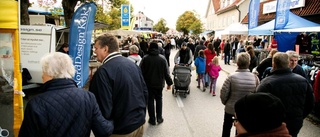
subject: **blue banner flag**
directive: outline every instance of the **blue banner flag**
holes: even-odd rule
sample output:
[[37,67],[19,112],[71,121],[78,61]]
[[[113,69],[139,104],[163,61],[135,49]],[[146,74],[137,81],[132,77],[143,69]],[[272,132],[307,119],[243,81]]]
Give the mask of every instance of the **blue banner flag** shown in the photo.
[[121,4],[121,26],[129,26],[130,24],[130,6],[128,5],[123,4],[122,6]]
[[289,17],[290,8],[291,0],[277,0],[276,12],[276,16],[275,21],[274,30],[276,30],[283,29],[286,25],[288,23]]
[[85,84],[88,79],[89,75],[89,63],[91,46],[92,31],[94,28],[94,23],[96,11],[96,4],[92,2],[88,3],[86,3],[80,6],[73,15],[70,25],[69,42],[69,54],[73,60],[73,64],[75,65],[76,72],[74,78],[74,79],[77,84],[79,88],[82,88]]
[[258,26],[258,20],[260,8],[260,0],[251,0],[250,2],[249,9],[248,24],[248,29],[250,29],[254,28]]

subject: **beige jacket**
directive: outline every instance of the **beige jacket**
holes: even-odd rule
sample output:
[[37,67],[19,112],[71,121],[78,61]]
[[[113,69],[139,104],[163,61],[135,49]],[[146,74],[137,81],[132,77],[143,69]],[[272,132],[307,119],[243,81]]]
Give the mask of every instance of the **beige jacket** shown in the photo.
[[225,106],[225,112],[229,114],[234,114],[234,104],[241,98],[251,92],[255,92],[256,88],[260,83],[257,76],[252,73],[251,73],[249,69],[239,69],[234,72],[235,73],[230,74],[224,82],[222,89],[221,87],[220,96],[221,101]]

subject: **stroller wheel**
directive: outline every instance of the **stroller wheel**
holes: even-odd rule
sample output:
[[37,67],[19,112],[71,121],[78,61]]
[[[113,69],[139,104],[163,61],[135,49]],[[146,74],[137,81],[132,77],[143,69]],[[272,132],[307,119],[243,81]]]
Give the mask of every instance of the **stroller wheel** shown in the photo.
[[184,95],[184,99],[185,97],[186,99],[187,95],[186,93],[182,94]]
[[190,87],[188,87],[187,94],[190,94]]

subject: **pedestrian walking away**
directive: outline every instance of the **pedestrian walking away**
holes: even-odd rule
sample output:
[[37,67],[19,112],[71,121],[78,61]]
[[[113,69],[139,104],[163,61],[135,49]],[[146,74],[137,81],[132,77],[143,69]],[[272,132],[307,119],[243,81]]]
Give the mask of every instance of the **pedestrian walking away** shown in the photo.
[[220,92],[220,98],[223,105],[225,105],[225,109],[223,126],[222,137],[230,137],[230,133],[232,126],[233,121],[232,118],[233,117],[235,112],[234,109],[234,105],[236,101],[237,101],[244,96],[250,93],[251,92],[255,92],[256,87],[259,83],[257,76],[250,72],[249,67],[250,59],[250,55],[247,53],[239,53],[237,57],[237,64],[238,68],[235,72],[230,74],[224,82]]
[[210,87],[210,91],[209,93],[213,95],[211,96],[216,96],[216,83],[219,76],[219,72],[221,71],[221,68],[219,64],[219,59],[216,55],[212,60],[213,61],[208,64],[210,70],[209,71],[209,75],[211,79],[210,82],[211,80]]
[[95,136],[99,136],[103,137],[111,135],[114,128],[113,123],[103,117],[100,110],[95,97],[92,93],[80,88],[78,88],[76,83],[72,78],[75,74],[75,68],[69,55],[59,52],[52,52],[41,58],[40,63],[42,67],[42,79],[44,84],[41,88],[41,93],[33,98],[28,102],[25,110],[24,117],[19,133],[19,137],[47,137],[51,136],[58,137],[89,137],[92,129]]
[[208,65],[217,54],[212,43],[209,43],[207,47],[204,51],[204,52],[206,59],[206,66],[205,81],[205,86],[208,87],[210,82],[209,70],[210,70]]
[[202,50],[200,50],[198,54],[199,55],[195,60],[194,65],[196,66],[196,70],[198,77],[198,84],[197,88],[201,89],[200,88],[200,84],[202,84],[203,91],[205,91],[206,87],[205,86],[205,82],[204,78],[206,66],[206,59],[204,55],[204,51]]
[[[149,118],[148,122],[152,125],[156,125],[156,120],[158,124],[163,123],[164,119],[162,115],[162,108],[163,104],[162,99],[163,96],[162,91],[164,86],[166,81],[167,85],[167,90],[170,90],[173,83],[172,79],[171,79],[167,62],[164,56],[159,54],[158,47],[157,43],[152,42],[150,45],[149,50],[149,54],[143,58],[140,67],[145,81],[148,88],[148,110]],[[154,103],[154,99],[156,103],[156,116],[155,114]]]
[[146,110],[148,95],[147,87],[146,85],[140,69],[135,63],[124,57],[119,53],[119,45],[118,39],[114,36],[109,34],[100,35],[95,41],[94,51],[97,56],[97,61],[101,62],[102,64],[97,70],[94,74],[90,83],[89,90],[95,94],[96,98],[101,110],[103,116],[107,119],[114,120],[114,129],[111,137],[120,135],[125,136],[131,136],[142,137],[144,132],[143,127],[145,122]]

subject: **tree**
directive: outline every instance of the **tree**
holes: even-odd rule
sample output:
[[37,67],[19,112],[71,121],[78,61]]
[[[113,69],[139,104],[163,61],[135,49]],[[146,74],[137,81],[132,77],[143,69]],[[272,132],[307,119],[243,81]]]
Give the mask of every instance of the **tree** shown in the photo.
[[179,16],[177,21],[176,24],[176,30],[178,31],[182,31],[184,35],[189,33],[191,29],[193,32],[193,34],[199,33],[200,30],[200,33],[203,27],[201,26],[203,26],[199,18],[195,16],[198,15],[194,12],[190,11],[186,11],[186,12]]
[[28,25],[30,24],[30,20],[28,11],[28,7],[31,6],[29,2],[29,0],[20,0],[20,13],[21,13],[20,17],[21,25]]
[[[79,0],[62,0],[62,4],[64,11],[64,17],[65,19],[66,27],[70,27],[71,20],[74,13],[75,7]],[[84,2],[84,0],[81,0],[79,1]]]
[[166,25],[166,20],[162,18],[159,19],[161,20],[157,21],[159,22],[155,24],[153,28],[155,30],[162,33],[166,33],[169,29],[170,28],[166,27],[167,23]]
[[203,32],[203,25],[200,20],[196,20],[189,28],[191,31],[192,29],[192,34],[197,35]]

